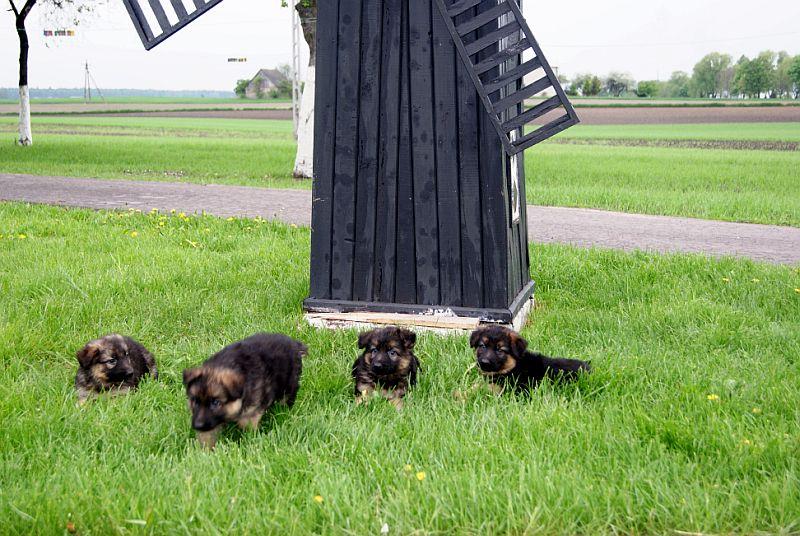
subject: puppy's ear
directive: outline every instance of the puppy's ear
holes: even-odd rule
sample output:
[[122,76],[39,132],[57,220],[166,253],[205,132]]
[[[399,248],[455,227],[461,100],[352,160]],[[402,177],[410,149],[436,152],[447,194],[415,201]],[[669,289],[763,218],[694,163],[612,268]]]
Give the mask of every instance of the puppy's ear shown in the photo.
[[414,348],[416,341],[416,333],[412,331],[402,328],[398,328],[398,335],[400,339],[403,343],[406,350],[410,351]]
[[184,386],[189,387],[187,386],[201,376],[202,372],[201,366],[196,368],[186,369],[183,372],[183,382]]
[[245,378],[239,373],[230,369],[223,369],[216,372],[216,377],[224,387],[229,396],[229,400],[237,400],[242,398],[244,394],[244,388]]
[[522,356],[525,352],[529,343],[516,332],[510,332],[509,337],[513,354],[514,356],[518,357]]
[[470,337],[469,343],[471,348],[475,348],[479,345],[480,339],[484,332],[486,328],[480,328],[473,331]]
[[359,333],[358,342],[358,349],[365,349],[369,344],[374,330],[370,331]]
[[99,350],[98,346],[92,343],[89,343],[77,352],[76,356],[79,363],[82,368],[88,368],[93,362]]

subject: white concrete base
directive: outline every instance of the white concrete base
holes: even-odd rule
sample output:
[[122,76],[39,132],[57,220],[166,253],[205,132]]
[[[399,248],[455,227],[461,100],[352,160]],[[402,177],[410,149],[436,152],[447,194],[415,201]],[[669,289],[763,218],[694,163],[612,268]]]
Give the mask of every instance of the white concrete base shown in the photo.
[[20,107],[19,122],[19,136],[17,142],[19,145],[28,146],[32,145],[31,121],[30,108],[30,103],[29,90],[28,86],[20,86],[19,89]]
[[[458,317],[450,311],[431,311],[431,314],[401,314],[366,312],[338,313],[333,312],[319,313],[305,313],[304,318],[313,327],[332,330],[341,330],[350,329],[365,330],[393,325],[411,328],[417,331],[430,332],[440,335],[459,335],[469,333],[483,324],[478,318]],[[523,306],[511,324],[501,324],[519,332],[527,321],[534,304],[533,296]]]

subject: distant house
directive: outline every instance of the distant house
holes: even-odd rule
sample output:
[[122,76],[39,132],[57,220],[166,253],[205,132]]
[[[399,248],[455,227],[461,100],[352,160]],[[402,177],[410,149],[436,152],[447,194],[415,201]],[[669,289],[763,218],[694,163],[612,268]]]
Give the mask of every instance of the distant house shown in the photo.
[[268,97],[272,89],[277,89],[281,83],[288,80],[281,72],[276,69],[260,69],[256,75],[252,78],[246,88],[246,98],[253,99],[261,97]]

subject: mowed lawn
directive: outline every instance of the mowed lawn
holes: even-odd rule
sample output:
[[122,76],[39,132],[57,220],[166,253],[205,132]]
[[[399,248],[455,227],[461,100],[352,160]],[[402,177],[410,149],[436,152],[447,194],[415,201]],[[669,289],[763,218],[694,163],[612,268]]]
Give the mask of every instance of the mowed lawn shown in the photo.
[[[527,190],[528,202],[535,204],[595,208],[636,213],[671,215],[770,224],[800,226],[800,150],[746,150],[731,148],[699,148],[667,146],[681,140],[747,144],[781,143],[796,144],[800,141],[800,123],[777,123],[769,124],[579,126],[526,152]],[[144,180],[179,181],[309,189],[310,182],[291,179],[295,148],[289,121],[124,117],[34,118],[35,146],[24,151],[12,145],[14,118],[0,118],[0,131],[8,134],[9,144],[0,145],[0,172]],[[666,146],[636,146],[661,140]],[[568,141],[594,144],[566,144]]]
[[[58,533],[69,527],[81,534],[134,533],[379,533],[385,522],[391,534],[602,533],[628,534],[797,532],[800,522],[800,277],[797,269],[741,261],[583,250],[560,246],[535,246],[531,252],[538,304],[524,333],[533,348],[552,354],[592,359],[595,372],[575,386],[544,385],[529,396],[474,394],[459,402],[452,394],[478,381],[465,335],[444,337],[421,333],[417,347],[424,371],[402,414],[380,400],[359,408],[352,401],[349,368],[356,356],[355,331],[321,332],[304,325],[299,307],[308,290],[309,230],[258,221],[103,212],[0,203],[0,516],[3,533]],[[293,410],[276,409],[256,433],[227,432],[215,452],[203,452],[194,445],[180,374],[229,342],[260,330],[279,331],[300,338],[309,346],[299,398]],[[113,330],[133,335],[155,352],[162,376],[129,396],[101,399],[77,409],[72,384],[76,367],[74,352],[88,339]]]

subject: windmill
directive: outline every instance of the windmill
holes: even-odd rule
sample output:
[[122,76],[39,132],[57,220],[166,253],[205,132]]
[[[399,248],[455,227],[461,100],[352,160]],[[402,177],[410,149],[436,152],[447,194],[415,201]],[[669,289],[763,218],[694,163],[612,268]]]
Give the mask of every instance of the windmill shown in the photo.
[[[519,325],[527,314],[534,291],[528,251],[523,151],[578,122],[577,116],[521,12],[519,0],[330,0],[317,4],[317,76],[310,293],[303,306],[312,317],[337,319],[368,313],[403,315],[448,315],[475,321]],[[180,0],[169,0],[176,22],[169,21],[159,0],[147,0],[160,28],[156,34],[147,24],[139,0],[123,0],[146,48],[155,46],[222,1],[193,0],[197,9],[188,14]],[[529,108],[527,100],[547,92]]]

